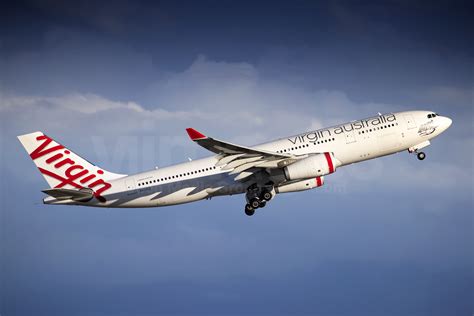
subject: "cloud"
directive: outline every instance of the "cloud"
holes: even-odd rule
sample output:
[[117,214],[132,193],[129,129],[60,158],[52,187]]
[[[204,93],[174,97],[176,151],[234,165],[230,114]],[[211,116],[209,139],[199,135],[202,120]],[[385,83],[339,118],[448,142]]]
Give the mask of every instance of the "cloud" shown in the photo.
[[2,98],[0,94],[0,106],[5,108],[12,107],[17,107],[29,109],[33,107],[38,107],[65,110],[86,114],[90,114],[108,110],[131,110],[137,112],[143,111],[143,108],[134,102],[117,102],[92,94],[83,94],[75,93],[58,97],[49,97],[33,96],[29,97],[25,96],[4,97]]
[[[98,3],[60,3],[55,0],[31,0],[6,4],[0,30],[0,208],[1,314],[113,314],[303,314],[380,315],[389,310],[394,314],[468,314],[472,309],[473,174],[472,73],[471,17],[465,5],[431,5],[403,1],[381,4],[337,2],[296,6],[279,4],[244,6],[229,3],[192,6],[130,2]],[[321,189],[279,196],[251,219],[243,215],[244,196],[230,196],[173,207],[148,209],[100,209],[42,205],[44,181],[14,136],[41,129],[84,157],[115,172],[133,173],[210,154],[189,140],[184,129],[192,126],[214,137],[248,145],[384,112],[426,108],[453,117],[453,125],[426,149],[427,159],[421,162],[406,152],[340,168]]]
[[[260,233],[268,231],[259,241],[254,240],[254,226],[245,228],[248,223],[242,222],[234,229],[247,231],[224,231],[187,213],[176,215],[174,208],[158,215],[160,224],[143,224],[138,218],[133,224],[125,212],[115,216],[127,221],[116,225],[139,228],[141,232],[139,237],[116,230],[112,236],[99,224],[90,232],[79,231],[67,232],[61,228],[42,237],[39,249],[48,248],[48,256],[36,263],[45,268],[53,262],[60,262],[54,272],[72,282],[78,276],[84,280],[91,271],[102,268],[95,258],[119,259],[123,252],[145,260],[138,262],[125,260],[102,272],[102,285],[145,280],[164,280],[212,278],[225,279],[229,269],[251,278],[263,274],[269,279],[310,268],[307,261],[299,261],[298,254],[318,249],[317,253],[305,256],[312,266],[320,264],[322,260],[376,260],[380,262],[392,262],[402,256],[422,265],[430,262],[434,256],[419,258],[417,253],[421,244],[432,247],[429,237],[436,227],[427,227],[428,232],[414,245],[400,245],[398,230],[386,228],[393,219],[409,228],[409,237],[417,234],[417,224],[399,215],[387,215],[388,210],[407,203],[404,199],[414,200],[426,218],[448,216],[452,198],[466,204],[466,196],[472,192],[472,166],[462,157],[471,155],[472,140],[462,139],[442,147],[427,148],[428,158],[422,163],[405,153],[340,168],[334,175],[326,177],[326,185],[322,190],[278,197],[270,206],[275,213],[261,213],[268,226],[258,229]],[[5,132],[1,135],[4,161],[15,161],[15,169],[8,163],[0,166],[4,175],[15,182],[42,188],[45,184],[15,139],[15,135],[40,129],[88,159],[111,171],[132,173],[183,161],[189,156],[193,158],[210,155],[187,138],[184,127],[194,126],[215,137],[249,145],[374,114],[391,111],[393,105],[356,102],[342,91],[316,90],[262,77],[257,67],[248,63],[233,63],[212,61],[201,56],[186,70],[172,74],[148,86],[149,102],[146,106],[136,100],[114,100],[97,94],[77,92],[55,96],[25,95],[3,92],[0,96],[0,122]],[[211,210],[220,207],[239,209],[242,203],[242,196],[219,201],[203,202],[184,207]],[[274,249],[262,250],[262,246],[275,241],[285,249],[286,263],[268,268],[268,260],[280,260]],[[360,217],[359,203],[372,203],[387,209],[379,215],[373,213]],[[76,254],[86,254],[89,259],[82,262],[83,268],[73,277],[68,276]],[[288,240],[271,232],[271,226],[292,232],[301,231],[299,235]],[[239,258],[253,255],[252,266],[240,266]],[[197,267],[191,268],[188,262],[176,262],[184,255],[191,256]],[[342,232],[354,233],[354,223],[359,230],[348,244]],[[302,244],[293,250],[294,239],[312,240],[310,245]],[[80,240],[73,251],[68,243],[57,242],[62,238],[67,241]],[[366,229],[367,221],[381,223],[386,226]],[[451,252],[455,256],[464,256],[462,248]],[[84,220],[93,215],[96,210],[86,210]],[[386,199],[400,201],[391,206],[385,205]],[[217,263],[227,269],[217,273],[215,267]],[[379,249],[376,253],[367,251],[367,245]],[[219,215],[216,223],[222,222],[227,215]],[[136,271],[128,276],[121,275],[127,270]],[[42,195],[38,192],[31,197],[39,200]],[[454,159],[451,152],[464,153]],[[382,242],[371,238],[384,235]],[[312,221],[319,223],[315,232]],[[298,222],[305,216],[307,223]],[[334,227],[328,231],[323,225]],[[110,246],[117,241],[121,246]],[[444,143],[450,138],[443,135]],[[287,215],[296,216],[288,221]],[[393,247],[383,247],[387,242]],[[339,221],[344,214],[346,221]],[[334,239],[328,244],[328,236]]]
[[[247,145],[252,145],[281,137],[373,115],[377,112],[390,112],[401,106],[388,104],[356,102],[352,100],[342,91],[314,90],[283,81],[268,79],[261,76],[258,68],[248,63],[230,63],[209,60],[200,55],[186,70],[172,74],[147,86],[147,106],[134,101],[113,100],[96,94],[76,92],[57,96],[26,96],[7,93],[0,94],[0,112],[3,125],[11,136],[38,130],[45,131],[51,136],[72,145],[76,144],[90,149],[85,153],[103,167],[117,171],[123,168],[128,172],[136,172],[159,165],[167,165],[182,161],[188,156],[197,157],[210,154],[188,140],[184,131],[185,127],[194,127],[212,136]],[[348,187],[355,181],[371,182],[383,176],[389,176],[391,185],[406,187],[432,186],[446,188],[452,185],[454,180],[468,183],[466,170],[472,170],[472,166],[465,163],[459,156],[451,160],[435,142],[433,155],[439,155],[441,163],[426,161],[423,168],[418,168],[409,158],[381,159],[342,169],[347,177],[336,176],[337,182]],[[468,154],[468,149],[472,142],[467,137],[462,140],[451,143],[452,151]],[[447,93],[446,98],[457,99],[459,94]],[[78,140],[76,132],[87,127]],[[436,181],[439,176],[445,181]]]
[[[113,100],[99,94],[75,92],[55,96],[24,95],[9,91],[0,95],[0,108],[3,124],[11,136],[37,130],[45,131],[53,137],[57,136],[67,142],[85,144],[87,135],[95,139],[96,148],[103,148],[98,144],[117,143],[112,153],[120,150],[140,152],[139,156],[149,157],[148,161],[155,161],[161,165],[175,163],[175,156],[169,155],[165,158],[155,151],[146,137],[154,136],[159,143],[157,150],[163,152],[175,149],[183,155],[185,151],[195,156],[198,147],[188,141],[184,129],[188,127],[195,127],[212,136],[247,145],[251,145],[352,119],[364,113],[373,114],[373,107],[382,112],[388,105],[358,104],[350,100],[344,92],[323,90],[313,91],[284,82],[262,78],[257,68],[250,63],[234,63],[211,61],[200,55],[187,70],[171,74],[149,85],[145,101]],[[86,125],[88,131],[78,140],[75,131],[83,130]],[[99,161],[105,158],[105,151],[100,149]],[[135,172],[140,170],[139,164],[135,164]],[[132,136],[136,139],[124,138]]]

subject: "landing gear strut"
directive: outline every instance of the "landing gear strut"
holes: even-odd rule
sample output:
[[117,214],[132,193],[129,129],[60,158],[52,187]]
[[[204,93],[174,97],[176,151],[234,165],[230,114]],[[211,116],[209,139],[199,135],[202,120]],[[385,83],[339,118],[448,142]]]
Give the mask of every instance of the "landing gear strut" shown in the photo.
[[420,161],[425,159],[426,158],[426,154],[423,152],[418,152],[417,155],[417,157]]
[[425,141],[412,147],[408,148],[408,152],[417,155],[418,160],[423,160],[426,158],[426,154],[420,150],[430,145],[430,141],[428,140]]

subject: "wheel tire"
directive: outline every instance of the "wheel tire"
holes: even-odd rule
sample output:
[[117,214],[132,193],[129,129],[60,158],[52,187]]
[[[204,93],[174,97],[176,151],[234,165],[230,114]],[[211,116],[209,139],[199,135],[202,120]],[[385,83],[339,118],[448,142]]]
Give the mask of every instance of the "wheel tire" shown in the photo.
[[246,204],[245,209],[245,213],[247,216],[251,216],[254,215],[255,211],[255,209],[251,207],[251,205],[250,204]]
[[250,202],[250,206],[254,209],[258,208],[260,205],[260,203],[258,199],[252,199]]
[[419,152],[417,155],[417,157],[420,161],[425,159],[426,158],[426,154],[423,152]]
[[266,206],[266,201],[260,201],[259,206],[259,208],[262,208]]
[[270,201],[272,198],[272,194],[269,192],[264,192],[262,196],[265,201]]

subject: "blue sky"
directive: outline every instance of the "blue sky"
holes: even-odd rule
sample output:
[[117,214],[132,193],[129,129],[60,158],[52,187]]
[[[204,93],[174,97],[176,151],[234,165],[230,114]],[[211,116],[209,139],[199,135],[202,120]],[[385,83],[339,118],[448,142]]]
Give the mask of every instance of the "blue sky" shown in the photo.
[[[44,1],[33,0],[0,5],[0,247],[0,315],[470,315],[474,312],[473,237],[473,84],[472,7],[468,2],[390,1],[383,3],[341,1],[284,3],[266,2],[164,2],[120,1],[112,3]],[[244,196],[234,196],[167,208],[114,210],[41,205],[46,184],[14,136],[40,130],[111,172],[131,173],[205,156],[209,154],[188,140],[184,129],[191,126],[220,138],[249,145],[382,112],[427,108],[452,118],[453,126],[426,149],[427,159],[422,162],[405,153],[342,168],[327,178],[325,187],[302,193],[281,195],[250,219],[243,214]]]

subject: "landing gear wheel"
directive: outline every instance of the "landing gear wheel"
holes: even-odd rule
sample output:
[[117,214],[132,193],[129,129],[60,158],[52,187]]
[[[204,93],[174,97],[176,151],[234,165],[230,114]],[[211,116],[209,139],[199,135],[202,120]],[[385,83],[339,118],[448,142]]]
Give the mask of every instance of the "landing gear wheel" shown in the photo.
[[258,208],[260,205],[260,203],[258,199],[252,199],[250,202],[250,206],[254,209]]
[[259,206],[259,208],[262,208],[266,206],[266,201],[260,201]]
[[247,216],[251,216],[254,215],[255,211],[254,207],[253,209],[252,206],[250,204],[246,204],[245,207],[245,213]]
[[262,196],[262,198],[266,201],[270,201],[272,197],[272,194],[269,192],[264,192]]
[[419,152],[418,154],[417,152],[417,158],[420,160],[424,160],[426,156],[427,155],[423,152]]

